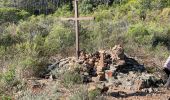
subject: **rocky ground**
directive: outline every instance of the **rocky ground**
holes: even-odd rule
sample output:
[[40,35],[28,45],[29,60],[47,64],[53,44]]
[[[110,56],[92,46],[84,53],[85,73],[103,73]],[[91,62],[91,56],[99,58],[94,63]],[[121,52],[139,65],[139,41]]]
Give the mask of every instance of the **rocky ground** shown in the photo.
[[[20,91],[16,94],[14,98],[22,100],[33,100],[38,98],[41,100],[54,100],[58,99],[65,100],[70,100],[71,97],[74,100],[80,99],[81,100],[90,100],[89,95],[86,98],[86,93],[97,90],[100,92],[94,99],[101,100],[105,99],[108,100],[170,100],[170,94],[168,90],[162,87],[165,81],[162,77],[161,70],[154,73],[149,73],[149,70],[145,68],[145,66],[140,64],[133,58],[129,57],[125,54],[123,49],[120,45],[116,45],[112,50],[105,51],[105,50],[100,51],[93,54],[88,54],[83,51],[80,52],[80,56],[79,60],[73,57],[61,59],[56,59],[54,63],[49,66],[48,67],[43,79],[26,79],[26,87],[27,85],[26,91]],[[67,81],[61,81],[66,79],[64,77],[64,73],[69,71],[73,71],[73,70],[77,72],[76,76],[80,75],[83,80],[82,84],[66,85]],[[68,75],[68,77],[73,74],[73,73]],[[70,84],[71,80],[67,82]],[[77,78],[76,80],[76,81],[80,78]],[[96,92],[92,94],[94,95],[96,93]],[[72,79],[72,75],[70,79]]]

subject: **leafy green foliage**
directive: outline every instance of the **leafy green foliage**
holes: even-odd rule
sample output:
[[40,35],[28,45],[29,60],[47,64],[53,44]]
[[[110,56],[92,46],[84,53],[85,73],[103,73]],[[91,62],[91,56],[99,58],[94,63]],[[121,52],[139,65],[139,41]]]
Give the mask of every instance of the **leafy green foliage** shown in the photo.
[[20,10],[12,8],[0,8],[0,24],[7,22],[12,22],[16,23],[17,22],[21,19],[24,19],[29,16],[29,13],[23,10]]
[[46,52],[50,54],[52,54],[64,51],[67,47],[68,48],[74,44],[75,37],[74,35],[76,34],[72,33],[73,32],[69,29],[65,29],[64,27],[58,26],[54,26],[54,27],[49,34],[45,40],[45,44],[44,44],[47,51]]
[[69,87],[76,84],[80,84],[83,83],[83,78],[78,72],[74,71],[67,71],[69,72],[65,72],[61,77],[62,77],[62,81],[66,87]]
[[2,100],[11,100],[13,99],[9,96],[4,95],[0,97],[1,99]]
[[150,34],[145,26],[141,24],[136,24],[138,25],[133,26],[128,30],[128,34],[127,34],[130,39],[131,40],[132,40],[140,44],[150,44],[151,43],[152,35],[153,34]]
[[90,91],[88,91],[86,87],[80,87],[78,91],[77,91],[72,95],[70,99],[73,100],[107,100],[103,97],[102,97],[101,93],[101,89],[98,88]]
[[15,76],[15,70],[13,69],[11,69],[5,73],[3,79],[4,77],[5,82],[7,82],[7,84],[8,84],[14,80]]
[[84,13],[85,14],[89,13],[93,11],[93,4],[92,0],[83,0],[81,3],[80,8],[80,12]]
[[70,9],[70,6],[69,5],[65,5],[63,6],[57,10],[54,14],[54,15],[58,17],[62,16],[66,16],[67,17],[72,15],[72,13]]
[[96,88],[98,89],[95,89],[91,91],[90,90],[88,94],[89,100],[94,100],[98,98],[96,97],[101,95],[101,93],[100,89]]

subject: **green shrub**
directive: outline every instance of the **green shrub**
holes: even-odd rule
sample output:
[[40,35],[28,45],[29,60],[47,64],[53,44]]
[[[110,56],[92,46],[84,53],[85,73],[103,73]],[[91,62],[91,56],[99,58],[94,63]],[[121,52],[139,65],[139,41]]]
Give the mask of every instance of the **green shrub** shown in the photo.
[[155,47],[160,44],[163,44],[165,46],[169,49],[170,43],[170,34],[169,36],[170,32],[169,29],[166,27],[160,27],[158,26],[156,27],[157,26],[153,27],[154,28],[149,30],[152,31],[153,35],[154,33],[152,40],[152,46]]
[[101,94],[101,93],[100,89],[94,89],[96,90],[89,91],[88,96],[89,100],[95,100],[96,99],[97,100],[97,96],[100,96]]
[[15,75],[15,70],[14,69],[10,69],[10,70],[4,73],[3,77],[5,81],[6,83],[7,81],[7,85],[8,84],[13,81],[14,81]]
[[47,16],[42,15],[38,16],[32,16],[27,19],[28,20],[22,21],[19,23],[17,32],[20,36],[21,37],[26,41],[30,41],[35,37],[33,36],[39,35],[43,35],[41,36],[46,37],[50,31],[53,25],[54,21],[53,17],[51,16]]
[[70,99],[73,100],[106,100],[101,96],[101,92],[100,89],[96,89],[91,91],[88,91],[86,86],[82,87],[80,87],[71,97]]
[[6,52],[5,47],[4,46],[0,46],[0,58],[3,58],[5,56]]
[[156,72],[156,68],[154,67],[145,67],[147,72],[153,74]]
[[170,6],[170,1],[168,0],[153,0],[152,2],[152,6],[157,9],[160,9],[165,8]]
[[[170,14],[170,8],[164,8],[161,13],[160,16],[164,18],[168,18],[169,18]],[[167,20],[168,19],[166,19],[166,20]]]
[[93,2],[90,0],[83,0],[80,5],[79,8],[80,8],[80,12],[84,14],[87,14],[93,11]]
[[62,77],[62,81],[66,87],[69,87],[76,84],[80,84],[83,83],[83,77],[78,73],[74,71],[67,71],[69,72],[65,72],[61,77]]
[[1,97],[0,95],[0,99],[3,100],[12,100],[12,98],[11,97],[6,95],[2,95]]
[[89,42],[90,42],[88,47],[92,49],[91,50],[92,52],[100,49],[108,48],[116,42],[115,39],[117,38],[113,37],[117,35],[116,30],[115,28],[115,30],[113,29],[117,26],[116,25],[114,26],[113,22],[112,22],[109,20],[104,20],[102,21],[101,21],[97,23],[94,24],[92,32],[94,33],[90,33],[90,38]]
[[19,21],[20,19],[24,19],[28,17],[29,15],[29,13],[23,10],[19,10],[14,8],[0,8],[0,24],[8,22],[15,22],[15,23]]
[[8,93],[7,94],[13,95],[11,93],[13,92],[8,90],[12,89],[10,90],[14,89],[12,88],[15,87],[20,84],[20,80],[16,78],[16,69],[10,66],[10,67],[5,69],[8,71],[2,72],[0,79],[1,88],[0,91],[0,96],[2,92],[2,94]]
[[[13,52],[14,56],[13,54],[12,59],[9,59],[9,66],[13,66],[15,69],[17,78],[21,79],[22,78],[39,77],[45,74],[42,72],[45,72],[48,62],[48,57],[44,57],[43,53],[40,49],[43,44],[37,42],[41,42],[38,40],[34,40],[34,42],[32,43],[29,42],[18,44],[14,47],[13,48],[14,51]],[[12,55],[11,53],[10,55]]]
[[138,1],[140,2],[140,8],[143,9],[151,9],[152,5],[151,7],[152,0],[142,0]]
[[64,17],[72,16],[73,15],[71,11],[70,5],[65,5],[63,6],[56,11],[53,15],[57,17],[61,17],[66,16]]
[[114,15],[112,11],[110,10],[101,10],[100,12],[96,12],[94,13],[95,21],[100,21],[108,19],[113,19],[114,16],[112,15]]
[[0,38],[0,45],[5,47],[10,46],[12,46],[14,44],[22,42],[22,41],[19,36],[10,34],[3,34]]
[[44,77],[42,76],[46,73],[46,69],[48,62],[47,58],[39,57],[35,55],[30,55],[32,54],[28,55],[27,55],[21,59],[17,60],[19,61],[17,67],[16,66],[17,70],[20,70],[18,74],[22,76],[18,76],[21,78],[25,78],[38,77]]
[[155,34],[153,38],[153,47],[157,46],[159,44],[164,44],[166,46],[167,45],[168,46],[170,41],[169,37],[168,39],[169,35],[163,34]]
[[21,43],[23,41],[19,34],[17,34],[17,25],[13,23],[9,23],[11,24],[4,25],[6,26],[2,28],[4,28],[1,34],[0,39],[0,45],[6,47],[8,47],[18,43]]
[[70,47],[74,45],[75,41],[75,35],[68,27],[66,30],[66,27],[55,25],[47,37],[46,37],[44,46],[46,50],[44,51],[48,54],[51,55],[57,53],[61,52],[59,53],[63,54],[61,53],[65,54],[70,52],[69,51],[67,52],[64,51],[70,48]]
[[161,61],[163,61],[164,59],[164,61],[168,58],[169,54],[169,49],[168,51],[167,47],[160,43],[153,49],[155,58],[156,58]]
[[142,24],[136,24],[138,25],[134,25],[129,28],[127,35],[128,39],[127,37],[128,41],[132,41],[136,42],[140,44],[149,44],[153,41],[151,41],[153,36],[153,34],[149,33],[146,27],[147,26],[145,26]]

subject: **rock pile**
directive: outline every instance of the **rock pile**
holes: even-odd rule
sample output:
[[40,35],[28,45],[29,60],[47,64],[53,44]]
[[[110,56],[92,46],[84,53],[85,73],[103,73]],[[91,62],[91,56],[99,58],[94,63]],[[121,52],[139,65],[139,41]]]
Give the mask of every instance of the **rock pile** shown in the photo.
[[135,59],[131,58],[126,55],[125,56],[124,50],[120,45],[116,45],[110,52],[110,54],[112,62],[113,63],[109,64],[109,70],[105,70],[105,76],[109,84],[116,87],[124,89],[137,90],[143,89],[145,88],[149,88],[160,87],[158,86],[163,85],[163,83],[162,79],[160,79],[151,74],[147,73],[147,71],[145,69],[144,65],[139,64]]
[[146,73],[144,65],[139,64],[136,60],[127,56],[124,52],[123,46],[119,45],[114,46],[112,49],[107,51],[105,50],[101,50],[96,52],[92,54],[88,54],[84,51],[80,51],[80,56],[78,60],[76,58],[72,57],[64,59],[59,60],[54,64],[49,66],[48,69],[49,71],[54,72],[60,72],[74,69],[75,66],[81,66],[81,70],[80,74],[82,74],[84,78],[84,81],[85,83],[90,82],[101,82],[117,87],[124,89],[136,90],[153,87],[157,87],[164,83],[160,80],[162,79],[156,78],[154,75]]

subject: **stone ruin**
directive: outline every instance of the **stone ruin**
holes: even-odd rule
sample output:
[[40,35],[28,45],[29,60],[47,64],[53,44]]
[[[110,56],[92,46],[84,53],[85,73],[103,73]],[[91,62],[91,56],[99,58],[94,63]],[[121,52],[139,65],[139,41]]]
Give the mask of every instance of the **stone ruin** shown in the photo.
[[80,51],[80,56],[78,60],[74,57],[70,57],[65,59],[61,59],[57,61],[53,64],[48,67],[49,72],[54,74],[60,72],[74,69],[74,66],[78,66],[77,65],[81,66],[81,70],[82,69],[80,74],[82,74],[84,83],[87,83],[92,82],[98,84],[96,83],[101,83],[105,86],[111,86],[117,88],[132,90],[144,90],[151,88],[156,88],[163,85],[163,81],[159,78],[153,75],[148,73],[145,69],[144,65],[139,64],[136,60],[126,55],[122,46],[121,45],[117,45],[110,50],[101,50],[96,52],[92,54],[88,54],[84,51]]

